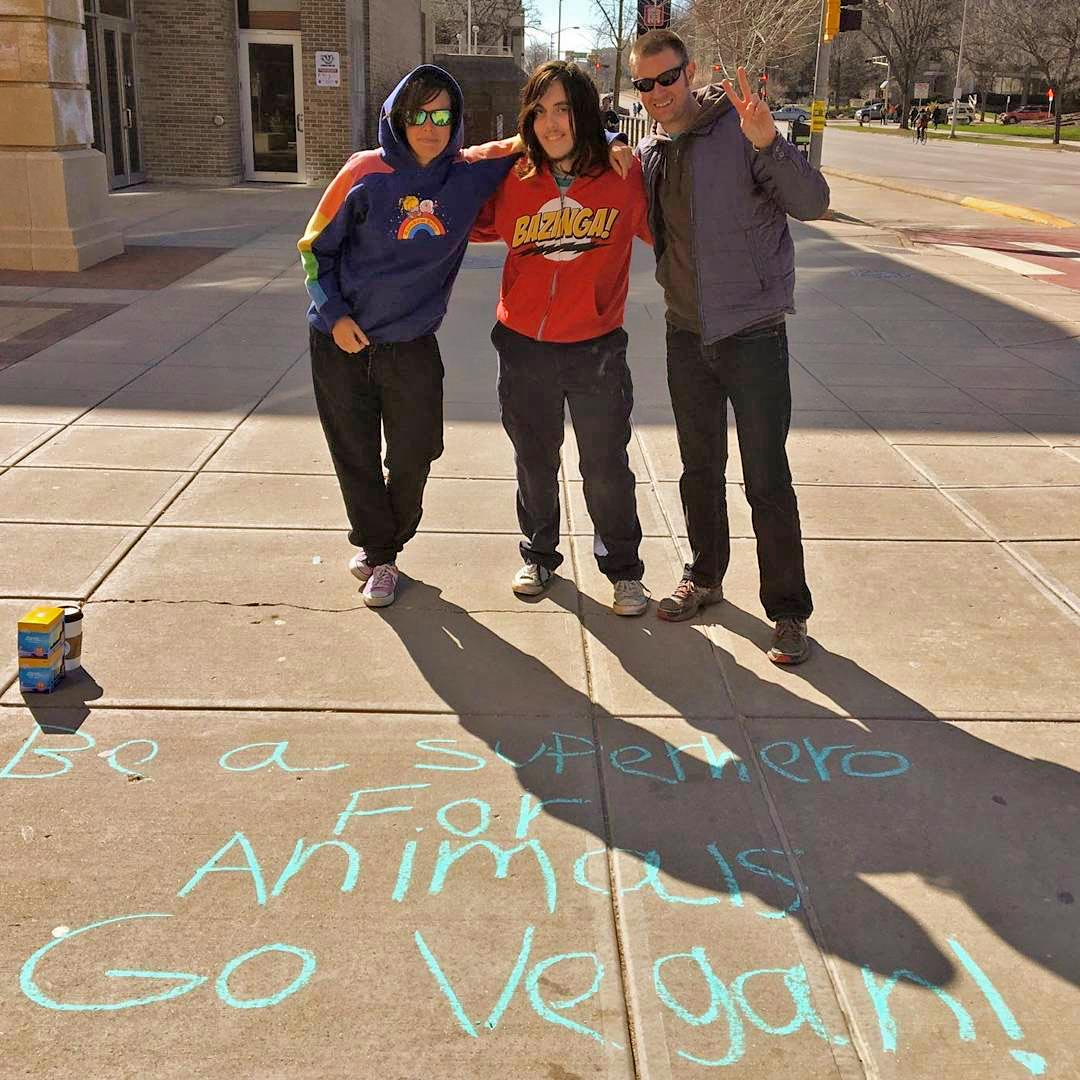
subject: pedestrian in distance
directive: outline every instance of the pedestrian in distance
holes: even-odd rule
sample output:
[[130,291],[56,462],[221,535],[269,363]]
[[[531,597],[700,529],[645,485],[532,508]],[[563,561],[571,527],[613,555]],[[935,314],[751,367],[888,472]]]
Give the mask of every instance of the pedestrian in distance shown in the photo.
[[769,656],[775,663],[796,664],[809,657],[807,622],[813,607],[805,573],[799,513],[785,447],[790,422],[791,400],[785,314],[794,312],[794,249],[787,222],[788,214],[804,221],[822,217],[829,205],[829,188],[823,177],[777,130],[766,103],[752,89],[745,69],[738,69],[739,91],[729,82],[692,93],[696,67],[679,35],[660,29],[638,37],[629,53],[632,82],[649,114],[665,131],[639,144],[660,283],[665,295],[667,372],[683,470],[679,486],[692,554],[681,579],[658,607],[658,616],[671,622],[690,618],[706,605],[720,602],[731,552],[725,485],[728,401],[733,407],[757,547],[761,602],[774,627]]
[[499,356],[498,395],[502,423],[515,449],[521,566],[510,584],[515,594],[528,597],[543,593],[560,563],[559,451],[564,437],[564,411],[568,407],[577,441],[584,497],[595,531],[593,550],[600,570],[614,586],[612,608],[617,615],[636,616],[646,612],[635,480],[628,458],[633,389],[626,353],[628,339],[623,324],[633,237],[651,242],[641,167],[632,157],[630,173],[624,180],[609,167],[603,117],[594,83],[577,65],[552,60],[536,70],[523,90],[519,127],[527,149],[520,166],[506,178],[476,225],[474,240],[503,240],[508,247],[492,341]]

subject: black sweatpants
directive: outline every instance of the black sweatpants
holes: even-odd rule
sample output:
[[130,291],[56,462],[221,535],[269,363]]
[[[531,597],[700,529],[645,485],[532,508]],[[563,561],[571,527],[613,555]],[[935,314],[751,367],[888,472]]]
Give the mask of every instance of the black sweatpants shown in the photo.
[[554,571],[564,558],[556,549],[559,541],[559,452],[564,438],[564,403],[568,404],[578,446],[585,501],[595,529],[594,552],[599,568],[611,581],[642,579],[644,568],[638,554],[642,534],[636,508],[635,477],[629,466],[627,447],[631,436],[630,419],[633,403],[632,379],[626,360],[627,335],[621,328],[596,339],[572,343],[541,342],[519,334],[497,322],[491,337],[499,355],[498,394],[503,425],[515,448],[518,520],[524,538],[519,546],[523,560]]
[[[423,493],[432,462],[442,454],[442,383],[444,370],[434,334],[406,342],[370,345],[358,354],[345,353],[330,337],[311,327],[310,348],[315,396],[320,418],[345,503],[350,526],[349,541],[364,550],[368,566],[391,563],[416,532],[421,519]],[[385,480],[381,458],[382,432],[386,438]]]

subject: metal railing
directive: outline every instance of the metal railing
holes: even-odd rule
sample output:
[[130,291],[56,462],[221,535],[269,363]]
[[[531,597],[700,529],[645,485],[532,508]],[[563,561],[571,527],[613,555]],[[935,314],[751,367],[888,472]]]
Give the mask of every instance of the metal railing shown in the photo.
[[653,133],[653,122],[644,112],[640,117],[620,115],[620,130],[627,135],[630,147],[634,147],[643,139]]
[[453,55],[509,56],[513,55],[512,49],[501,44],[497,45],[476,45],[470,49],[462,43],[455,41],[436,44],[434,52]]

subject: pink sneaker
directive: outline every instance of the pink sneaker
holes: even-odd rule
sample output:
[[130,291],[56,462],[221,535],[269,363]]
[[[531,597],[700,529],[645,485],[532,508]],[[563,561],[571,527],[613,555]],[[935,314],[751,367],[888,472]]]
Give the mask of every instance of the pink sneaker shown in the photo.
[[365,584],[373,574],[373,567],[369,566],[365,561],[366,555],[365,549],[361,547],[357,551],[349,561],[348,568],[351,574]]
[[363,588],[362,597],[364,604],[369,607],[381,607],[388,606],[394,602],[399,574],[398,568],[393,564],[381,564],[373,568],[372,574]]

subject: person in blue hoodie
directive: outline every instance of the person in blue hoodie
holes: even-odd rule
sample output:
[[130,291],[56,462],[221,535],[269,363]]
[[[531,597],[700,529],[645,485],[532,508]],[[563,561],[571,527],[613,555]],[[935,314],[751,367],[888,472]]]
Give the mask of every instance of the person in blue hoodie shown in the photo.
[[[394,602],[398,582],[397,555],[417,531],[430,464],[442,454],[442,362],[436,337],[478,213],[511,169],[521,140],[508,140],[463,150],[463,96],[454,78],[438,67],[424,64],[405,76],[384,102],[379,125],[379,148],[354,154],[327,188],[299,244],[309,295],[310,353],[317,406],[350,521],[349,541],[358,548],[348,568],[364,584],[362,598],[367,607],[382,607]],[[382,431],[386,430],[386,481],[380,459]]]

